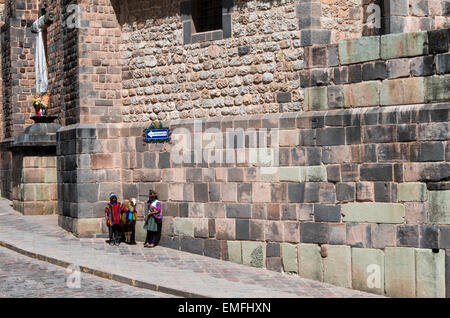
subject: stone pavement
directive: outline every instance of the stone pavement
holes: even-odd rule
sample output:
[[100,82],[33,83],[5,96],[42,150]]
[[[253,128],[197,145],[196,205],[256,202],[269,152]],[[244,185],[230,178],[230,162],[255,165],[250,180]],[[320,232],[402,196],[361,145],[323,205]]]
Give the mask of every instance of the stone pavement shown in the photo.
[[134,246],[123,244],[119,247],[109,246],[102,238],[78,238],[57,226],[57,216],[24,216],[12,209],[10,201],[0,198],[0,245],[29,256],[61,266],[78,265],[83,272],[134,286],[183,297],[246,298],[270,298],[315,297],[319,298],[340,297],[380,297],[376,295],[339,287],[295,276],[237,264],[166,248],[159,246],[152,249],[143,248],[142,242]]
[[25,256],[0,246],[0,297],[29,298],[74,298],[87,297],[91,298],[116,297],[141,298],[151,298],[174,297],[170,295],[144,289],[134,287],[109,280],[106,280],[89,274],[81,273],[78,286],[76,279],[72,279],[71,272],[67,272],[64,268],[42,261],[36,260]]

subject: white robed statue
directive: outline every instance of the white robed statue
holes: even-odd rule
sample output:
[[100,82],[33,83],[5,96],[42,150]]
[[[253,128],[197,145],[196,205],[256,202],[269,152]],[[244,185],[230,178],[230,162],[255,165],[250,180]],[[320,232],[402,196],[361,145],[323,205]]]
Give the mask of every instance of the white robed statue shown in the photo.
[[48,77],[47,64],[45,50],[44,37],[43,33],[46,29],[54,20],[54,15],[50,13],[47,13],[34,22],[32,26],[32,32],[37,33],[36,42],[35,63],[36,85],[36,93],[40,95],[47,93],[48,89]]

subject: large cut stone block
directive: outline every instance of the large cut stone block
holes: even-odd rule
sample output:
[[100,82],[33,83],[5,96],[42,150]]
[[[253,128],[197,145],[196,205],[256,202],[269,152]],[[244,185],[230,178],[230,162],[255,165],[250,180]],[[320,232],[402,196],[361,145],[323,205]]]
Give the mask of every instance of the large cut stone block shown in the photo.
[[276,161],[274,149],[270,148],[250,148],[249,151],[249,156],[250,164],[254,165],[255,166],[276,166],[277,161]]
[[277,167],[258,167],[257,170],[257,179],[258,181],[267,182],[278,182],[279,178],[279,168]]
[[266,262],[266,248],[264,243],[259,242],[243,241],[242,244],[242,263],[245,265],[249,265],[254,267],[258,267],[262,268]]
[[144,221],[136,221],[135,230],[136,228],[135,237],[136,241],[143,242],[145,242],[147,233],[147,231],[148,230],[144,229]]
[[[445,252],[445,264],[446,288],[446,297],[449,298],[450,298],[450,249],[447,249]],[[450,11],[450,6],[449,9]]]
[[384,294],[384,253],[381,249],[352,248],[352,287],[355,289],[378,294]]
[[215,218],[215,226],[216,238],[220,240],[231,240],[235,239],[236,234],[235,233],[236,228],[236,224],[234,219],[221,218],[217,218],[216,220]]
[[422,55],[426,55],[428,52],[428,36],[427,32],[416,32],[412,33],[402,33],[385,35],[381,36],[381,59],[392,59],[402,57],[409,57]]
[[383,81],[381,85],[380,98],[380,105],[384,106],[389,105],[399,105],[410,104],[425,103],[425,92],[424,79],[421,77],[417,77],[415,78],[397,79],[391,80],[387,80]]
[[174,234],[176,235],[183,236],[194,237],[194,220],[189,218],[174,218]]
[[312,87],[310,88],[306,88],[305,91],[305,109],[310,110],[324,110],[328,108],[327,89],[326,87]]
[[242,251],[241,242],[239,241],[227,241],[228,256],[228,260],[235,263],[242,264]]
[[371,37],[363,37],[355,39],[345,39],[339,41],[339,53],[341,64],[350,64],[363,62],[365,61],[376,60],[380,58],[380,38],[376,36]]
[[18,211],[25,215],[52,215],[58,212],[57,201],[38,201],[24,202],[13,200],[13,208]]
[[348,246],[328,245],[328,256],[323,259],[324,273],[324,282],[330,283],[338,286],[350,288],[352,284],[351,281],[351,248]]
[[311,166],[306,168],[306,176],[305,180],[311,182],[318,182],[323,181],[323,182],[327,181],[327,174],[326,167],[324,166]]
[[417,297],[426,298],[445,298],[445,251],[440,249],[438,253],[434,253],[431,249],[416,249],[416,267]]
[[280,167],[279,170],[279,175],[280,181],[288,181],[301,182],[305,181],[305,171],[304,167]]
[[298,272],[297,259],[297,249],[296,245],[286,243],[282,243],[281,246],[281,253],[283,268],[285,272],[293,272],[297,273]]
[[80,235],[86,235],[101,234],[102,232],[102,225],[104,221],[104,218],[88,218],[78,219],[74,218],[72,219],[73,223],[73,228],[69,230],[75,234]]
[[298,272],[301,277],[315,280],[319,281],[323,281],[323,267],[322,258],[320,253],[321,251],[319,246],[315,244],[299,244],[298,247]]
[[450,224],[450,190],[443,191],[428,191],[428,208],[429,222],[436,224]]
[[282,147],[293,147],[297,145],[298,145],[299,141],[298,130],[280,130],[279,133],[279,145]]
[[[23,169],[23,182],[26,183],[44,183],[45,181],[45,176],[48,171],[47,169],[37,168],[27,168]],[[57,180],[53,181],[56,182],[56,181]]]
[[398,201],[402,202],[409,201],[418,201],[422,202],[425,201],[426,197],[426,184],[422,183],[400,183],[398,186]]
[[301,242],[308,243],[328,243],[328,223],[316,222],[300,222],[300,230]]
[[343,217],[343,221],[348,222],[361,222],[384,223],[403,223],[405,218],[405,208],[403,204],[391,203],[350,203],[348,204],[342,204],[341,210]]
[[445,75],[439,76],[438,75],[434,76],[425,77],[424,83],[425,87],[425,91],[426,103],[433,102],[442,102],[450,100],[450,90],[448,89],[450,86],[450,73]]
[[367,82],[357,83],[344,86],[344,107],[355,107],[372,106],[376,106],[380,105],[380,81],[369,81]]
[[415,270],[415,261],[414,248],[390,247],[385,247],[385,290],[387,295],[393,297],[416,297],[416,286],[415,281],[416,277]]

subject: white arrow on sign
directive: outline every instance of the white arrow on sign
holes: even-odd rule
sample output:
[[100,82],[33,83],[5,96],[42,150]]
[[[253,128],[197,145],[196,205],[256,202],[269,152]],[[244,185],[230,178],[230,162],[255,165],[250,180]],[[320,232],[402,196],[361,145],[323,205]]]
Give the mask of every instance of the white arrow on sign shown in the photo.
[[149,138],[156,138],[158,137],[163,138],[168,137],[168,132],[167,130],[157,131],[153,131],[151,130],[147,132],[148,139]]

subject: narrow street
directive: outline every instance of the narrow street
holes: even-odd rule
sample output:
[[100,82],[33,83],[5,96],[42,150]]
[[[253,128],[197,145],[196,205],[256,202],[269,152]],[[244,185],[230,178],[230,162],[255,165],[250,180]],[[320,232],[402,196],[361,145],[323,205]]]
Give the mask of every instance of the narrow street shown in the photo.
[[88,274],[80,273],[79,280],[65,269],[48,263],[30,258],[19,254],[6,248],[0,247],[0,297],[11,297],[20,298],[27,297],[51,298],[55,297],[60,298],[72,298],[76,297],[103,298],[119,297],[138,298],[159,298],[174,297],[174,296],[139,288],[132,287],[128,285],[96,277]]
[[[132,245],[109,246],[103,238],[78,238],[58,227],[56,216],[25,216],[11,209],[11,202],[0,198],[0,244],[8,248],[0,248],[0,296],[15,297],[110,297],[114,296],[121,297],[166,297],[170,296],[153,292],[154,289],[183,297],[199,297],[227,298],[287,298],[298,297],[329,298],[342,297],[347,298],[380,297],[376,295],[303,278],[297,275],[290,275],[189,253],[161,246],[151,249],[143,248],[142,242]],[[66,265],[58,265],[55,261],[82,267],[116,276],[111,281],[89,274],[81,274],[80,289],[68,288],[67,282],[71,285],[76,282],[73,276],[66,274]],[[147,286],[152,287],[148,290],[134,287],[123,283],[117,277]],[[44,256],[54,261],[41,262],[30,257],[37,255]],[[17,253],[14,248],[22,252]]]

